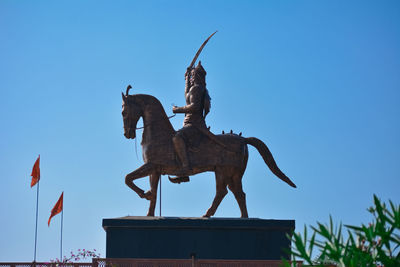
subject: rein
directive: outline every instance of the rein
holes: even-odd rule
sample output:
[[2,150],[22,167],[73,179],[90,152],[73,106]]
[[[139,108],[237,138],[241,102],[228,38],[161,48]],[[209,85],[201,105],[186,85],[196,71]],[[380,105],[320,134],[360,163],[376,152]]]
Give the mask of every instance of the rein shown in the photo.
[[[136,128],[136,130],[143,129],[153,124],[154,123],[158,122],[159,121],[164,120],[162,119],[158,119],[160,120],[156,120],[149,124],[145,125],[141,127]],[[170,119],[176,116],[176,114],[172,115],[167,118]]]

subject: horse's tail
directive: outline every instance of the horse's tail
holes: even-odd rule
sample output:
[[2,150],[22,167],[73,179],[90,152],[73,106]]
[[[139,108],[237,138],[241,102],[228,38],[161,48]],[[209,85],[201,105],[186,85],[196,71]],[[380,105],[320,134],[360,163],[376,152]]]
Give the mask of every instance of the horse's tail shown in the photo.
[[258,151],[271,171],[279,178],[293,187],[296,188],[296,185],[280,170],[275,161],[270,151],[264,142],[254,137],[248,137],[250,138],[245,138],[247,144],[249,144],[255,147]]

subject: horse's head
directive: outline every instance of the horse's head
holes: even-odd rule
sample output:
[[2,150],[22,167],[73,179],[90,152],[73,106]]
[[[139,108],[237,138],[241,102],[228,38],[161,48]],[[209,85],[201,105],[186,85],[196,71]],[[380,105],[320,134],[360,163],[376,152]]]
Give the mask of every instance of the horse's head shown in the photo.
[[129,85],[127,88],[125,96],[122,92],[123,105],[122,103],[122,112],[124,127],[124,136],[129,139],[134,139],[136,136],[136,126],[139,119],[142,115],[142,109],[140,105],[135,101],[135,97],[131,95],[132,96],[128,95],[129,91],[132,87]]

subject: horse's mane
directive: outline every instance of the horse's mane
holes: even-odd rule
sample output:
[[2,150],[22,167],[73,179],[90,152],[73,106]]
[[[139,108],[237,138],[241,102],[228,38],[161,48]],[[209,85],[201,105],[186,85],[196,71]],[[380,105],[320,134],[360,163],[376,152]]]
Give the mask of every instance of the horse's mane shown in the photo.
[[173,132],[174,130],[172,126],[169,122],[169,119],[160,101],[155,97],[151,95],[143,94],[136,94],[134,95],[128,95],[128,102],[132,102],[136,104],[141,106],[143,109],[147,108],[151,108],[153,114],[156,114],[160,116],[159,120],[164,120],[168,122],[168,126],[169,124]]
[[151,105],[151,107],[155,112],[159,111],[159,114],[164,114],[166,117],[165,111],[160,101],[155,97],[151,95],[141,94],[136,94],[134,95],[129,95],[128,98],[128,102],[129,100],[131,101],[138,105],[139,105],[143,108],[144,108],[149,105]]

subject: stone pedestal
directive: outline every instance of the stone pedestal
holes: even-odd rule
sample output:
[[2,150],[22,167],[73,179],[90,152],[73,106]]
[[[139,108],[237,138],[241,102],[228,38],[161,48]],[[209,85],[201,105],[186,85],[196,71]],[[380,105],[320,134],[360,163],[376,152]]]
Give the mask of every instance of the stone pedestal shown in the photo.
[[187,259],[193,256],[199,259],[222,259],[245,260],[279,260],[283,257],[287,258],[284,248],[290,249],[290,240],[285,236],[295,230],[295,220],[269,220],[253,218],[248,219],[214,218],[190,218],[129,216],[120,218],[108,219],[103,219],[103,227],[106,232],[106,258],[137,258],[160,259]]

